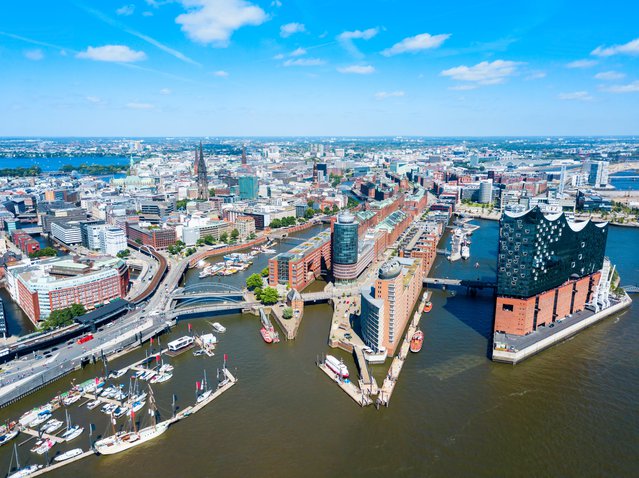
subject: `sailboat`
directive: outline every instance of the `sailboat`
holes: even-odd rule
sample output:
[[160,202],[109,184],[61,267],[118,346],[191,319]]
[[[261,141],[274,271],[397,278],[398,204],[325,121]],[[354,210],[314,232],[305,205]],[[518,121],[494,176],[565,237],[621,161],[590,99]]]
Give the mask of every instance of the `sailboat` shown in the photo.
[[23,478],[29,476],[44,467],[38,464],[29,465],[23,468],[20,468],[19,460],[18,456],[17,447],[14,443],[14,449],[16,461],[16,470],[13,474],[9,474],[7,478]]
[[157,423],[156,416],[157,409],[153,392],[149,385],[149,413],[153,418],[153,425],[136,431],[135,420],[135,412],[130,413],[133,431],[127,432],[123,431],[119,432],[115,432],[115,419],[112,415],[111,420],[113,431],[113,435],[109,437],[99,440],[94,444],[94,449],[96,453],[104,455],[115,454],[126,450],[151,440],[162,434],[168,429],[169,424],[166,420],[165,422]]
[[203,391],[198,395],[196,399],[196,403],[199,403],[205,400],[211,395],[212,391],[212,390],[208,389],[208,385],[207,381],[206,370],[204,370],[204,377],[202,383],[201,388]]
[[85,428],[78,426],[80,425],[75,425],[71,426],[70,418],[67,410],[66,412],[67,430],[59,436],[66,441],[70,441],[76,438],[82,434]]

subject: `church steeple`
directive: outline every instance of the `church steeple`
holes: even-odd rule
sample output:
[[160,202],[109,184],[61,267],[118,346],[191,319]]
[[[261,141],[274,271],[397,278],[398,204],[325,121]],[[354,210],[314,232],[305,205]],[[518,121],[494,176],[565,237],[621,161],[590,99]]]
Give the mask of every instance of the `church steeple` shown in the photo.
[[197,177],[198,195],[198,199],[205,201],[209,199],[208,179],[206,163],[204,158],[202,142],[200,140],[199,155],[196,148],[196,161],[194,171]]

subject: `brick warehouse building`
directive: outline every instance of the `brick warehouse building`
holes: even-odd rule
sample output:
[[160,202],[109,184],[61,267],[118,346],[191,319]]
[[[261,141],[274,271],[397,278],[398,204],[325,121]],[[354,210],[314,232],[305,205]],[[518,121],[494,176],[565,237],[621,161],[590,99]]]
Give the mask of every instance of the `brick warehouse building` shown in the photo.
[[545,214],[538,207],[523,213],[504,213],[500,222],[497,280],[497,292],[494,331],[514,335],[527,335],[543,325],[548,325],[569,315],[582,310],[590,300],[599,279],[604,257],[608,230],[607,223],[594,223],[590,220],[581,222],[568,222],[563,213]]
[[287,284],[293,289],[301,291],[321,274],[322,270],[331,268],[331,230],[326,230],[285,253],[281,253],[269,260],[269,285],[274,286],[281,284]]

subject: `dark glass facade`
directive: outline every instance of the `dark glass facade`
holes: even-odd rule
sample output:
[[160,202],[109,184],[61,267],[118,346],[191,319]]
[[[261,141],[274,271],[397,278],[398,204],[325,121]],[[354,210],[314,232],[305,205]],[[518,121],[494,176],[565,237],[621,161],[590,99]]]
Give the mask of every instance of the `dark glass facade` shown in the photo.
[[608,228],[607,224],[596,224],[590,221],[569,224],[563,214],[545,214],[537,207],[522,214],[504,213],[500,222],[500,232],[497,275],[498,295],[526,298],[558,286],[570,279],[580,278],[600,270],[604,259]]
[[348,213],[341,213],[334,225],[332,249],[332,262],[335,264],[353,264],[357,263],[358,257],[358,232],[359,226],[352,214]]

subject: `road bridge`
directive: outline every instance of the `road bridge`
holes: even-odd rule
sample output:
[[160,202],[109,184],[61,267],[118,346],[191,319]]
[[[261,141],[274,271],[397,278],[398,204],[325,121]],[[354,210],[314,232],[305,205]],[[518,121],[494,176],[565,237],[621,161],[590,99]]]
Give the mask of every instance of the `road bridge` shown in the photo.
[[482,280],[460,279],[438,278],[428,277],[423,280],[424,285],[431,287],[443,287],[441,288],[449,287],[462,286],[471,289],[481,289],[488,288],[496,290],[497,286],[496,282],[486,281]]

